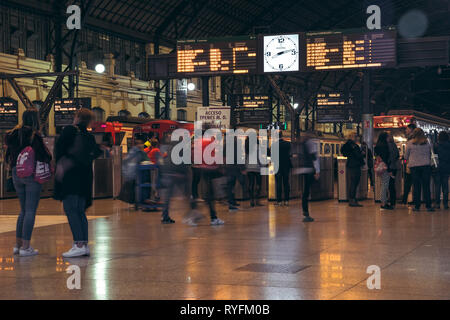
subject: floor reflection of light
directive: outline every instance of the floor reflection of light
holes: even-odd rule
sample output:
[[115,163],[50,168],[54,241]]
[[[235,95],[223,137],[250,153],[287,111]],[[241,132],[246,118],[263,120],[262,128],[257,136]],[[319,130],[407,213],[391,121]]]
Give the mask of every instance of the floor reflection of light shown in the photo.
[[112,269],[107,269],[109,261],[108,259],[110,251],[110,244],[106,243],[101,243],[97,242],[95,246],[95,253],[100,262],[94,264],[93,268],[95,283],[94,281],[95,289],[95,298],[98,300],[104,300],[108,299],[108,290],[107,279],[108,277],[107,272]]
[[14,265],[14,258],[8,257],[0,257],[0,271],[13,271],[15,270]]
[[270,238],[275,238],[276,236],[276,215],[275,210],[273,206],[268,206],[269,214],[269,234]]
[[325,288],[330,287],[343,287],[346,285],[342,282],[343,278],[343,266],[341,261],[342,259],[341,254],[320,253],[320,276],[321,286]]

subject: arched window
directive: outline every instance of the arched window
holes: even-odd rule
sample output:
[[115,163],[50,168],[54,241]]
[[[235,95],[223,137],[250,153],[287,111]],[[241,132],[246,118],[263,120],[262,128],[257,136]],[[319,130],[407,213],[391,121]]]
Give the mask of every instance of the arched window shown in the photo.
[[103,122],[105,118],[105,110],[100,107],[95,107],[91,109],[94,115],[94,121],[99,122]]
[[177,120],[180,121],[186,121],[187,114],[186,110],[180,109],[181,110],[177,110]]

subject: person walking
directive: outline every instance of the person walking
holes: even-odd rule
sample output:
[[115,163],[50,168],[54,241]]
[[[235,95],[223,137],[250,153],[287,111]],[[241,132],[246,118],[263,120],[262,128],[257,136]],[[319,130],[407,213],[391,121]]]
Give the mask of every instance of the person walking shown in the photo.
[[413,201],[415,206],[413,211],[420,211],[422,191],[423,189],[423,197],[425,200],[427,211],[431,212],[435,209],[432,207],[430,190],[431,170],[431,147],[422,129],[417,128],[412,132],[411,139],[407,144],[405,155],[405,158],[408,162],[408,167],[410,168],[412,176],[414,192],[413,193]]
[[[256,144],[250,144],[249,139],[246,139],[246,166],[245,171],[247,172],[248,186],[248,191],[250,199],[250,207],[258,206],[262,206],[259,202],[259,198],[261,191],[262,184],[261,169],[261,164],[259,158],[258,151],[259,141],[258,139]],[[251,163],[251,155],[256,155],[256,163]],[[256,192],[254,191],[256,187]]]
[[360,148],[355,141],[355,134],[353,133],[342,147],[341,152],[347,159],[346,163],[346,167],[349,173],[350,184],[349,193],[349,207],[362,207],[362,205],[357,202],[356,195],[357,189],[360,182],[361,172],[361,168],[364,164],[364,158]]
[[302,209],[304,218],[302,222],[312,222],[315,220],[310,216],[309,209],[309,199],[312,185],[315,180],[319,180],[320,176],[320,166],[319,151],[316,144],[309,136],[303,137],[301,142],[297,143],[291,148],[296,150],[292,155],[292,161],[294,164],[293,173],[302,175],[304,183],[302,198]]
[[438,177],[436,185],[436,208],[440,209],[441,189],[442,193],[443,205],[444,209],[448,209],[449,180],[450,172],[450,138],[448,132],[443,131],[438,134],[438,142],[435,148],[435,152],[438,157]]
[[18,158],[21,157],[22,161],[26,161],[23,155],[26,148],[30,147],[34,153],[34,158],[28,153],[29,159],[33,171],[36,165],[36,161],[47,163],[51,163],[52,157],[45,145],[40,132],[39,114],[36,108],[29,108],[22,114],[22,124],[7,133],[5,140],[7,148],[5,155],[5,161],[12,170],[13,183],[19,199],[20,205],[20,213],[17,220],[16,229],[16,244],[12,252],[21,256],[33,256],[38,254],[38,250],[33,249],[30,245],[33,230],[35,222],[35,216],[39,204],[42,185],[34,180],[34,174],[24,177],[19,177],[17,171]]
[[396,187],[396,183],[397,175],[399,167],[399,152],[398,148],[393,139],[392,135],[388,135],[389,157],[389,169],[390,173],[389,186],[389,205],[394,209],[396,204],[397,196]]
[[[413,183],[412,180],[412,175],[409,167],[406,165],[405,171],[404,184],[403,191],[404,189],[402,203],[404,204],[408,204],[408,197]],[[405,135],[407,139],[407,141],[411,141],[412,134],[416,126],[413,122],[406,127],[405,131]]]
[[[290,184],[289,180],[290,172],[292,167],[291,160],[291,143],[283,139],[282,130],[279,133],[279,140],[274,142],[279,144],[278,148],[279,152],[279,158],[278,171],[275,175],[276,189],[276,193],[277,205],[280,206],[282,205],[282,190],[284,193],[284,205],[287,206],[289,205],[290,193]],[[273,154],[273,149],[273,145],[271,149],[271,154]]]
[[374,151],[377,158],[375,166],[376,171],[381,180],[381,209],[392,210],[393,208],[388,204],[388,199],[389,183],[391,175],[390,169],[390,153],[388,141],[388,132],[383,132],[379,135]]
[[55,153],[57,164],[55,180],[55,199],[62,200],[64,210],[67,216],[68,220],[73,236],[74,243],[71,249],[62,255],[66,258],[91,255],[88,245],[88,223],[85,212],[92,204],[92,193],[93,177],[92,162],[102,153],[95,140],[94,136],[87,130],[90,126],[93,117],[91,110],[82,108],[77,111],[73,125],[64,128],[55,146]]

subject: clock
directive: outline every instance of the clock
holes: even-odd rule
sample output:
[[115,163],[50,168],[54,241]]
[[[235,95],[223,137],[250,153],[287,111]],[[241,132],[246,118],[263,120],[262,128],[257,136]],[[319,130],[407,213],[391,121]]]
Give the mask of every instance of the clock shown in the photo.
[[299,34],[293,34],[291,35],[264,36],[264,72],[278,72],[299,71]]

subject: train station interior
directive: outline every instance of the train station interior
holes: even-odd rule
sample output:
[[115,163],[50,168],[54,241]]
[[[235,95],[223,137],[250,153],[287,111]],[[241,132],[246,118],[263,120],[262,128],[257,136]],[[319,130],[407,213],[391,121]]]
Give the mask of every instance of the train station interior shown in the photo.
[[0,300],[450,300],[450,210],[448,204],[450,164],[450,0],[163,0],[0,0]]

